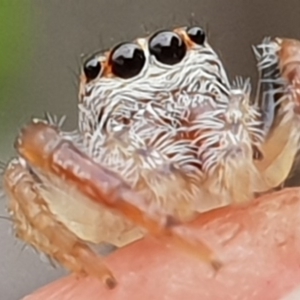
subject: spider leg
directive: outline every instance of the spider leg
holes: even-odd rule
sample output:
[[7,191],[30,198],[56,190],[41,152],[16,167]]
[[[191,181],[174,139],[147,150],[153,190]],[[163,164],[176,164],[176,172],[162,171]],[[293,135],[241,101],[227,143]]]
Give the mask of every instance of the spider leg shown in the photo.
[[17,236],[32,245],[36,248],[48,254],[50,258],[54,258],[63,265],[78,274],[91,274],[103,281],[109,288],[113,288],[116,284],[116,280],[111,272],[104,264],[101,257],[94,252],[81,240],[56,219],[52,214],[48,207],[46,202],[39,193],[37,187],[37,183],[30,171],[19,159],[13,159],[5,171],[4,180],[5,188],[9,197],[9,210],[14,220]]
[[221,265],[214,252],[206,245],[201,241],[185,237],[185,232],[178,228],[179,222],[161,211],[161,209],[153,204],[149,205],[145,199],[139,194],[133,190],[116,174],[93,162],[91,158],[81,152],[73,145],[71,141],[63,138],[55,127],[41,122],[35,121],[24,128],[17,142],[16,147],[19,153],[33,169],[37,169],[44,174],[51,174],[52,176],[62,178],[66,183],[77,187],[79,192],[95,203],[106,207],[130,220],[136,225],[146,229],[149,234],[156,237],[162,237],[166,244],[183,250],[187,253],[194,256],[202,261],[209,263],[214,269],[218,269]]
[[265,125],[266,140],[262,146],[262,150],[265,155],[262,160],[256,160],[255,164],[258,169],[268,184],[269,189],[279,186],[285,181],[290,173],[295,161],[298,151],[300,138],[299,131],[299,95],[298,91],[299,87],[299,70],[300,43],[293,40],[288,40],[274,39],[276,40],[265,39],[262,44],[258,46],[256,53],[258,61],[258,68],[260,72],[260,80],[256,100],[256,104],[261,107],[263,114],[263,121]]

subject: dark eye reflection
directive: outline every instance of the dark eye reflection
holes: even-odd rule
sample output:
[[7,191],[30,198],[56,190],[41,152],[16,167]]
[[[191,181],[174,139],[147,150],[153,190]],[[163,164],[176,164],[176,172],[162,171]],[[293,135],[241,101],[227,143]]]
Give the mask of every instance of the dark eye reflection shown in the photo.
[[84,73],[88,81],[89,81],[93,80],[98,77],[101,72],[101,64],[97,57],[92,57],[85,62],[83,68]]
[[144,66],[146,60],[144,52],[137,44],[131,43],[124,43],[115,47],[111,52],[109,64],[111,65],[112,73],[116,76],[124,79],[128,79],[136,76],[140,73]]
[[169,65],[173,65],[179,63],[184,57],[186,53],[186,46],[184,42],[178,34],[174,32],[170,31],[160,31],[152,36],[149,41],[149,50],[152,55],[161,63]]
[[187,28],[186,32],[191,41],[192,41],[196,44],[200,45],[200,46],[204,44],[206,37],[206,35],[203,29],[199,27],[195,26],[193,27],[191,27]]

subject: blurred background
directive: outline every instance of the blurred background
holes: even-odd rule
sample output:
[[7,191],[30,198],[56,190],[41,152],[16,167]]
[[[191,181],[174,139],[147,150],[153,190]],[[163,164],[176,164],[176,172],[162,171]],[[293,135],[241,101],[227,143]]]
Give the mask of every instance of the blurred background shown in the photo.
[[[282,1],[262,0],[184,0],[87,0],[0,0],[0,161],[6,162],[15,155],[13,144],[19,129],[33,117],[43,117],[45,112],[67,116],[66,129],[75,128],[77,120],[77,84],[82,54],[88,54],[96,50],[108,48],[121,41],[130,40],[162,28],[170,28],[195,23],[205,28],[208,33],[210,43],[217,51],[225,65],[231,78],[237,75],[251,77],[254,83],[257,77],[251,46],[260,43],[264,36],[300,38],[300,9],[299,0]],[[37,288],[66,274],[62,269],[54,269],[41,255],[14,238],[10,221],[0,218],[0,300],[16,300]],[[0,200],[0,215],[5,216],[5,199]],[[299,186],[300,180],[296,174],[291,182]]]

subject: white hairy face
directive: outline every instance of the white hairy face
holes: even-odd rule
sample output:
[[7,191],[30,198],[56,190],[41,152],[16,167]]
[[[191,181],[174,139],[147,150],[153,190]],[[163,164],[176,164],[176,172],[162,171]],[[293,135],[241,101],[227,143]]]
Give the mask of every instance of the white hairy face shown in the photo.
[[[261,115],[257,108],[250,106],[250,84],[241,80],[231,89],[225,70],[219,58],[207,41],[204,33],[200,27],[178,28],[173,31],[160,31],[147,38],[140,38],[133,42],[121,44],[105,54],[97,54],[85,63],[81,80],[79,111],[79,129],[88,152],[96,161],[118,173],[134,188],[139,190],[150,198],[156,198],[160,203],[169,202],[169,208],[178,209],[178,202],[187,202],[192,211],[196,206],[201,210],[206,210],[206,204],[198,202],[206,193],[205,188],[200,189],[200,185],[212,174],[219,172],[218,168],[227,161],[241,159],[252,160],[252,146],[261,144],[263,137],[261,126]],[[226,194],[222,201],[208,200],[212,206],[229,203]],[[174,197],[174,208],[166,198],[166,190]],[[217,177],[225,176],[218,173]]]

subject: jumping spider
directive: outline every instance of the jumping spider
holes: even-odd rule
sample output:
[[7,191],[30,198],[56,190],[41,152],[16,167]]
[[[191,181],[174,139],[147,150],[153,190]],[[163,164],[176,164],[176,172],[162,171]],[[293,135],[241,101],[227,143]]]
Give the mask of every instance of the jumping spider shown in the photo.
[[192,240],[176,227],[200,216],[202,212],[222,206],[248,202],[259,194],[267,192],[283,183],[291,170],[299,146],[299,83],[298,78],[300,55],[299,41],[280,39],[266,39],[255,50],[259,75],[258,89],[255,97],[251,93],[250,81],[238,79],[231,86],[220,59],[208,43],[205,32],[199,27],[184,27],[171,30],[162,30],[147,37],[120,44],[108,52],[95,54],[84,63],[80,79],[79,102],[79,125],[75,132],[63,132],[60,125],[48,120],[34,120],[23,128],[16,142],[17,157],[10,162],[4,173],[4,184],[9,200],[9,208],[18,237],[56,260],[74,272],[98,277],[110,287],[115,287],[116,280],[101,258],[89,245],[105,242],[121,247],[150,234],[168,245],[173,245],[217,268],[221,265],[217,254],[202,241]]

